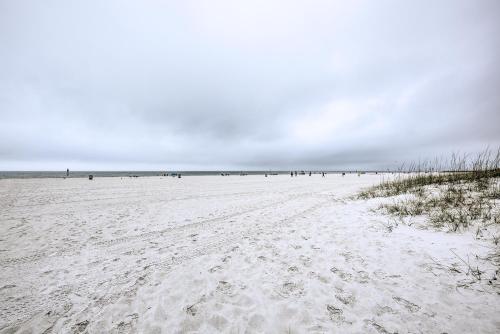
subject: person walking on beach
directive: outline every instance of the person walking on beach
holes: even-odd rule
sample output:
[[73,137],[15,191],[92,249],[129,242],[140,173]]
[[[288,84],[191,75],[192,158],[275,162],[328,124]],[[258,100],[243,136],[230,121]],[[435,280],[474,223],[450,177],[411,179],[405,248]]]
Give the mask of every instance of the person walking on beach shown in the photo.
[[293,176],[293,172],[292,170],[290,174],[291,176],[292,178]]
[[67,177],[69,177],[69,169],[67,169],[66,174]]

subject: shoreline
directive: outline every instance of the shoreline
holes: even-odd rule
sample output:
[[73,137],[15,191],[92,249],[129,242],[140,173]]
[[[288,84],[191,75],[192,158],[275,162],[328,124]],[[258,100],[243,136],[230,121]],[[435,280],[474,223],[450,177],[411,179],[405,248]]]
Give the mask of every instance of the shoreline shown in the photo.
[[[57,171],[0,171],[0,179],[26,179],[49,178],[86,178],[92,174],[94,178],[111,177],[171,177],[171,174],[180,174],[184,177],[193,176],[221,176],[221,173],[226,174],[223,176],[233,176],[266,175],[270,176],[283,175],[289,175],[291,171],[224,171],[219,171],[137,171],[70,171],[70,175],[66,176],[65,172]],[[327,174],[340,174],[345,173],[346,175],[359,173],[364,174],[390,174],[395,172],[379,171],[330,171],[310,170],[313,175],[321,174],[323,171]],[[309,171],[306,171],[306,175],[297,175],[300,176],[308,176]],[[162,174],[170,174],[166,176]]]

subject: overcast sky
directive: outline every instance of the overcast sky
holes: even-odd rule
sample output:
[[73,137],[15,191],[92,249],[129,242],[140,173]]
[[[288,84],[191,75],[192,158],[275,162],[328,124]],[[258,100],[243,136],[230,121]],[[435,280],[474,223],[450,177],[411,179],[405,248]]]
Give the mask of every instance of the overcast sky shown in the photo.
[[269,1],[78,1],[0,0],[0,170],[72,170],[265,169],[299,169],[388,168],[404,161],[449,154],[454,151],[471,152],[500,145],[500,1],[438,1]]

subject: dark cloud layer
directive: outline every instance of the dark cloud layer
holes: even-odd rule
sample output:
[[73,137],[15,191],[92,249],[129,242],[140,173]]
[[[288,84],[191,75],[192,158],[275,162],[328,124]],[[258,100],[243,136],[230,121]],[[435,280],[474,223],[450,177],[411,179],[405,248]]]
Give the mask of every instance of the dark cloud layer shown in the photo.
[[391,167],[405,160],[434,156],[453,151],[475,151],[500,144],[500,1],[314,1],[306,3],[302,1],[184,1],[4,1],[0,0],[0,169],[161,169],[376,168]]

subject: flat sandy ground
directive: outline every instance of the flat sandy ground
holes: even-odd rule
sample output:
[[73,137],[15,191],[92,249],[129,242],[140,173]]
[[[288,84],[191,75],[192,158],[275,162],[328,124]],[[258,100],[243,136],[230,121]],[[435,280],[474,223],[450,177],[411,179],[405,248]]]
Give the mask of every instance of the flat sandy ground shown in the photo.
[[318,175],[296,177],[282,176],[212,176],[176,178],[143,177],[139,178],[56,179],[0,180],[0,333],[70,333],[77,332],[100,333],[215,333],[389,333],[500,333],[500,299],[498,285],[475,281],[467,272],[467,267],[453,252],[475,265],[474,261],[486,257],[491,251],[491,243],[474,238],[474,233],[448,233],[391,223],[391,218],[373,210],[380,204],[378,199],[368,201],[348,199],[360,189],[380,181],[381,175],[328,175],[325,179]]

